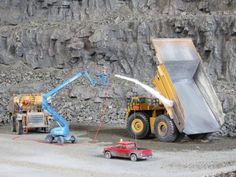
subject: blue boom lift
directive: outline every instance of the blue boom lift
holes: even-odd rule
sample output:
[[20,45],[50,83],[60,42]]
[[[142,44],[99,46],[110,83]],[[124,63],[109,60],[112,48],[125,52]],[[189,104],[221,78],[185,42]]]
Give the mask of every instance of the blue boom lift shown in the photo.
[[59,125],[59,127],[53,128],[50,132],[50,134],[46,136],[46,141],[51,144],[54,140],[59,144],[64,144],[64,142],[69,142],[74,143],[77,141],[76,137],[72,135],[73,136],[70,135],[69,126],[66,120],[62,117],[50,106],[49,102],[53,96],[57,93],[63,88],[72,82],[82,77],[86,77],[90,82],[90,83],[94,88],[97,84],[100,85],[106,86],[108,82],[107,76],[103,73],[97,74],[98,80],[99,78],[98,82],[92,78],[88,72],[86,71],[82,71],[84,72],[79,72],[76,74],[71,78],[65,81],[60,85],[50,91],[42,96],[42,108],[47,112],[56,120]]

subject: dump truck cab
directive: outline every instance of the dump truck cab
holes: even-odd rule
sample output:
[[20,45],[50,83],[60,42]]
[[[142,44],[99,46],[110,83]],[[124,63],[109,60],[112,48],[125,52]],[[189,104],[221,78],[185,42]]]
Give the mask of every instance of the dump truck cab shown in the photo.
[[160,103],[159,99],[153,98],[144,97],[140,96],[133,96],[135,97],[128,98],[127,101],[128,103],[125,116],[127,118],[132,114],[135,112],[144,111],[146,111],[146,114],[151,115],[153,114],[153,110],[165,110],[164,104]]

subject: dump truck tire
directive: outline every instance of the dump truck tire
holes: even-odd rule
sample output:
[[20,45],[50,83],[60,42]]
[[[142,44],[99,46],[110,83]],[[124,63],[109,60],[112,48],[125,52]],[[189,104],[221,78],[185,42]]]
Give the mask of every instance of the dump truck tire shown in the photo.
[[138,112],[139,113],[133,113],[128,117],[127,124],[127,129],[129,134],[132,138],[136,138],[141,139],[148,137],[150,133],[150,127],[148,119],[148,116],[146,114]]
[[17,120],[17,121],[16,125],[17,123],[16,128],[16,132],[18,135],[22,135],[23,133],[23,131],[22,120]]
[[164,142],[173,142],[177,140],[179,133],[173,121],[169,117],[164,115],[161,115],[157,117],[154,124],[154,131],[155,135],[159,141]]

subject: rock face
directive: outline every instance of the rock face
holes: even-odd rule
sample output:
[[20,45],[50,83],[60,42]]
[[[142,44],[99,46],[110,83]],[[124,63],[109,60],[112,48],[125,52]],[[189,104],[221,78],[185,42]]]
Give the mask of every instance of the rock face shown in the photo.
[[[61,1],[57,0],[1,0],[0,5],[0,94],[1,99],[0,106],[1,119],[6,121],[8,112],[6,108],[10,95],[14,93],[35,92],[44,92],[54,87],[75,72],[86,69],[94,75],[99,72],[106,70],[110,77],[110,85],[106,88],[99,87],[91,88],[86,80],[78,81],[58,94],[54,101],[55,105],[61,114],[70,119],[92,123],[99,122],[101,118],[107,123],[115,124],[124,123],[124,110],[127,97],[138,94],[144,95],[145,92],[131,84],[112,78],[113,74],[121,74],[133,77],[150,84],[156,69],[156,64],[153,58],[154,53],[150,45],[150,38],[155,37],[185,37],[192,38],[200,54],[204,61],[204,65],[222,103],[226,116],[226,122],[222,129],[221,134],[231,136],[235,135],[236,119],[235,115],[236,101],[235,93],[236,89],[236,1],[232,0],[212,1],[202,0],[198,1],[192,0],[67,0]],[[101,116],[103,109],[107,110],[105,116]]]

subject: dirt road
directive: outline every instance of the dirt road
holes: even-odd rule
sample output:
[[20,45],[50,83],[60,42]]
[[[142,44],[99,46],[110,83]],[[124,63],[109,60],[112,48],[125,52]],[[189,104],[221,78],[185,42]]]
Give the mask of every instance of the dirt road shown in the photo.
[[54,144],[47,144],[43,141],[46,134],[40,133],[32,133],[25,135],[16,135],[10,132],[8,127],[0,127],[0,177],[50,177],[54,176],[63,177],[103,177],[107,176],[124,177],[184,177],[196,177],[212,175],[236,170],[236,139],[222,138],[215,138],[208,141],[190,141],[187,139],[178,143],[163,143],[157,142],[155,138],[146,140],[138,141],[138,145],[143,145],[154,150],[154,155],[152,159],[145,161],[131,162],[130,160],[114,159],[105,159],[102,154],[103,146],[119,140],[120,138],[125,139],[129,139],[125,130],[121,128],[117,128],[113,129],[107,128],[99,132],[96,143],[92,143],[96,131],[96,127],[77,127],[73,129],[72,133],[79,137],[79,142],[76,144],[66,144],[62,146]]

